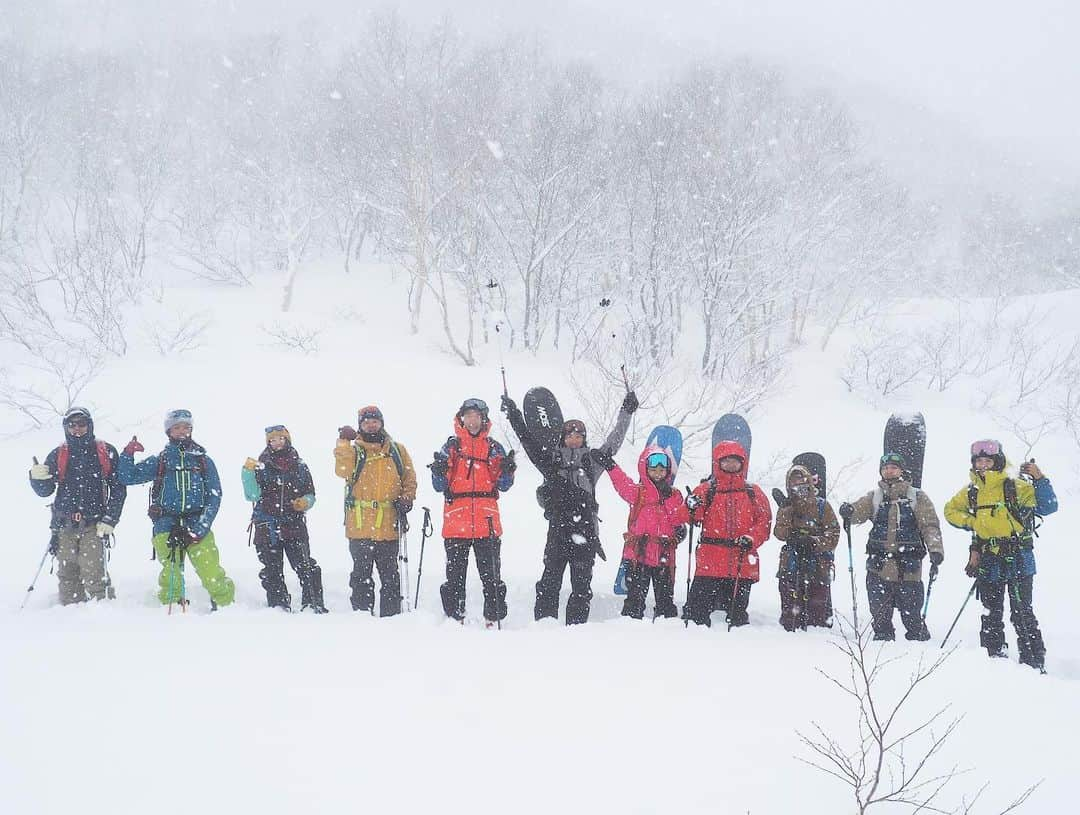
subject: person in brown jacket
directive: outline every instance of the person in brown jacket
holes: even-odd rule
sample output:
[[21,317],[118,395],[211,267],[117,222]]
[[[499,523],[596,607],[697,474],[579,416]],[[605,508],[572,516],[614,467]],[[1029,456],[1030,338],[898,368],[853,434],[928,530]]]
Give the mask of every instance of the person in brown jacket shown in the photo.
[[400,613],[402,605],[401,582],[398,564],[400,534],[408,529],[407,516],[415,501],[417,482],[412,460],[404,446],[391,439],[385,430],[383,415],[377,406],[367,406],[358,411],[359,434],[350,426],[341,427],[334,453],[336,474],[346,481],[344,522],[354,567],[350,575],[351,601],[353,610],[374,612],[374,595],[373,566],[377,567],[381,584],[380,593],[379,616],[384,617]]
[[904,479],[905,461],[899,453],[886,453],[880,460],[879,471],[881,478],[877,487],[852,504],[843,503],[839,511],[846,525],[873,522],[867,546],[867,573],[866,582],[875,640],[894,640],[893,611],[899,609],[908,640],[924,641],[931,638],[920,612],[925,598],[922,577],[922,562],[928,554],[933,568],[940,566],[944,558],[939,518],[929,497]]
[[786,481],[789,502],[777,511],[773,535],[785,543],[780,552],[778,579],[781,602],[780,624],[789,632],[809,626],[832,627],[832,610],[831,589],[833,554],[839,540],[840,528],[834,511],[824,497],[819,496],[813,475],[806,467],[795,465],[787,472]]

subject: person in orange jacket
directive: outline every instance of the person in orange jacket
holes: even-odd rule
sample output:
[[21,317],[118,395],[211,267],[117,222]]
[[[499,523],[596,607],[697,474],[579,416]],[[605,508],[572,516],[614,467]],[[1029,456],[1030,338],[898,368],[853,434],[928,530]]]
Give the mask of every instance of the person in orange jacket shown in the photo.
[[701,483],[686,500],[691,522],[701,524],[701,536],[696,555],[695,574],[682,616],[700,625],[710,625],[710,614],[717,604],[726,609],[731,626],[745,626],[749,621],[747,610],[751,586],[760,578],[758,549],[768,539],[772,520],[771,508],[760,486],[746,482],[747,452],[735,441],[720,441],[712,450],[712,476]]
[[500,443],[489,438],[490,424],[488,406],[482,399],[470,398],[464,401],[454,417],[454,433],[434,456],[431,471],[433,488],[445,495],[442,533],[446,552],[446,582],[439,588],[447,617],[463,622],[465,616],[466,578],[470,547],[474,552],[477,568],[483,583],[485,620],[490,624],[505,618],[507,610],[505,598],[506,588],[499,573],[502,528],[497,497],[512,486],[516,467],[513,451],[507,453]]

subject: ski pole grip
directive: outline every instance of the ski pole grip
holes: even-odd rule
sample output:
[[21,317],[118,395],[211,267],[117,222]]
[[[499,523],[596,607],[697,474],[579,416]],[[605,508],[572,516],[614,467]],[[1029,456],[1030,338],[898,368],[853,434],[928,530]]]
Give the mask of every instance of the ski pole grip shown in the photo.
[[36,456],[32,456],[32,462],[35,466],[39,464],[39,462]]

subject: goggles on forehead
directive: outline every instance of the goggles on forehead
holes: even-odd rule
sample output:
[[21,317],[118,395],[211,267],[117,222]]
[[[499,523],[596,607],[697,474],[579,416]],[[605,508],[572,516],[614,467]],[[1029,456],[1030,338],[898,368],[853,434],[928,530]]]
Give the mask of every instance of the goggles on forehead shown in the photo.
[[971,445],[970,452],[973,457],[983,456],[992,457],[999,455],[1002,451],[1002,447],[999,441],[991,439],[974,441]]
[[576,420],[571,420],[564,423],[563,432],[564,436],[575,433],[584,436],[586,431],[584,424],[580,421]]
[[879,464],[879,468],[889,465],[894,465],[903,469],[905,465],[903,456],[897,453],[887,453],[881,457]]
[[264,434],[269,434],[275,432],[287,432],[285,426],[280,424],[269,426],[264,429]]
[[669,461],[668,457],[665,453],[657,452],[649,455],[646,460],[647,467],[662,467],[666,469],[669,468]]
[[469,398],[463,402],[460,409],[460,413],[463,413],[468,410],[475,410],[483,414],[488,414],[488,405],[483,400],[475,398]]

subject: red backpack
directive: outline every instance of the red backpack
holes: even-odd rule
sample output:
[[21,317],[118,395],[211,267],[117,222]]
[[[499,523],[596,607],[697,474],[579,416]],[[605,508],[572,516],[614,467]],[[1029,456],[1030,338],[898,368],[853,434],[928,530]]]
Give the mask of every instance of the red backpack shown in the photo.
[[[112,463],[105,442],[96,439],[96,449],[103,479],[108,479],[112,472]],[[65,480],[70,458],[69,444],[65,443],[58,448],[57,463],[57,477],[59,484]]]

